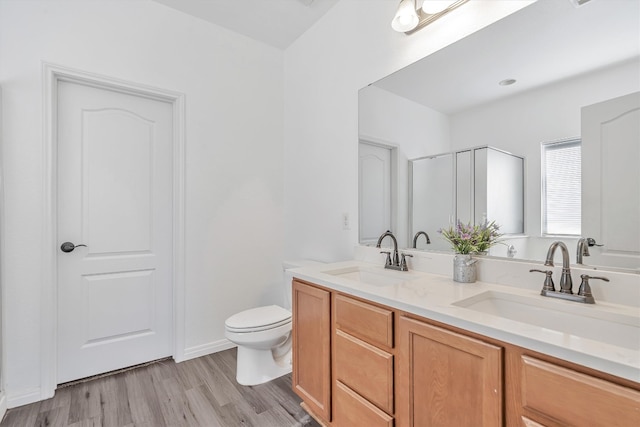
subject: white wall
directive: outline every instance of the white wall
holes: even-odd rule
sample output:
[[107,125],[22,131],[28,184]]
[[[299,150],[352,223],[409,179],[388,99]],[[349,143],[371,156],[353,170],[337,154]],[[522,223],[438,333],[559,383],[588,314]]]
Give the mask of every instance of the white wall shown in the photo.
[[40,398],[40,361],[47,356],[40,351],[40,289],[52,279],[41,277],[43,206],[43,130],[42,61],[184,93],[186,98],[186,356],[210,352],[224,344],[224,319],[234,312],[264,303],[280,302],[283,252],[283,52],[147,0],[115,1],[0,0],[0,85],[3,89],[4,126],[2,131],[5,183],[5,226],[3,233],[5,252],[3,279],[5,303],[6,387],[10,407]]
[[411,36],[393,32],[389,27],[398,2],[390,0],[342,0],[315,25],[285,51],[285,61],[285,255],[329,261],[351,258],[359,227],[352,225],[350,230],[342,230],[342,212],[349,212],[352,219],[357,218],[357,192],[358,90],[375,81],[531,3],[527,1],[473,1]]

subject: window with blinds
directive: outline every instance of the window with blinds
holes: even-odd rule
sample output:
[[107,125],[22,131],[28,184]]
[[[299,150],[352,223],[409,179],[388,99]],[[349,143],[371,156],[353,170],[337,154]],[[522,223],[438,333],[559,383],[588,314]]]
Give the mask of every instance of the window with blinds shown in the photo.
[[547,143],[542,145],[542,233],[552,235],[581,235],[581,139],[573,139],[560,142]]

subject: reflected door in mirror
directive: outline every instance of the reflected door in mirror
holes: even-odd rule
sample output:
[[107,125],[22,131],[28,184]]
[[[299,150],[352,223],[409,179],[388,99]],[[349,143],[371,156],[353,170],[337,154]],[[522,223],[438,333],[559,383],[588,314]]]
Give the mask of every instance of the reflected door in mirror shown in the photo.
[[376,242],[379,236],[387,230],[391,230],[391,152],[389,148],[360,141],[359,149],[359,243],[367,243]]
[[588,263],[594,265],[605,265],[635,268],[640,268],[640,168],[640,91],[582,108],[582,154],[583,158],[582,181],[582,214],[583,236],[593,237],[598,243],[605,244],[602,248],[593,248]]

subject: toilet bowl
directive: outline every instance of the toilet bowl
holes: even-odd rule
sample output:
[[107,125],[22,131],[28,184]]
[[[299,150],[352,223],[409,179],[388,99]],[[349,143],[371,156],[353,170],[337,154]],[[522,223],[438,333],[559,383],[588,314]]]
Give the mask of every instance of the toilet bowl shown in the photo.
[[225,322],[225,337],[238,346],[237,355],[237,366],[236,381],[242,385],[257,385],[274,379],[291,372],[291,331],[292,327],[291,312],[279,306],[271,305],[247,310],[236,314],[228,318]]
[[263,306],[243,311],[228,318],[225,322],[225,335],[228,340],[237,345],[237,364],[236,381],[242,385],[255,385],[267,382],[291,372],[292,368],[292,315],[290,310],[291,306],[291,284],[292,276],[287,270],[291,268],[295,268],[319,263],[315,261],[302,260],[304,261],[285,261],[283,265],[285,271],[283,283],[284,295],[283,301],[286,308],[276,305]]

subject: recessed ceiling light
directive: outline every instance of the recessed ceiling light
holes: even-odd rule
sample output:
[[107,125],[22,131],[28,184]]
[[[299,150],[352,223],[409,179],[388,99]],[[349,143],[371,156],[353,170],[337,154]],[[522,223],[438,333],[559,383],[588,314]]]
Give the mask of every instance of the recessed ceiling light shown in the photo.
[[500,81],[498,84],[502,86],[508,86],[513,84],[517,82],[516,81],[515,79],[507,79]]

